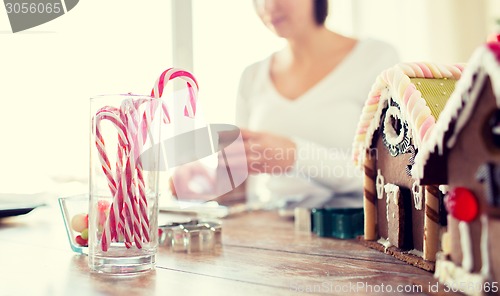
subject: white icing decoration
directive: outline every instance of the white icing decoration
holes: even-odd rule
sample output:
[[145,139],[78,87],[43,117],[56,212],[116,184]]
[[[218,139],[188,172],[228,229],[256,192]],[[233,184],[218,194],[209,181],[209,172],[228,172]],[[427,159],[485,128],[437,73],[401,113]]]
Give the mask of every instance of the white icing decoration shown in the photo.
[[383,198],[384,182],[384,178],[379,168],[377,171],[376,183],[377,197],[378,199],[382,199]]
[[380,238],[377,242],[382,245],[384,246],[385,250],[386,250],[393,245],[391,243],[388,239]]
[[440,191],[443,195],[446,195],[448,193],[449,189],[448,185],[439,185],[439,187],[438,187]]
[[400,195],[399,187],[396,185],[388,183],[389,184],[384,185],[384,187],[386,195],[386,218],[389,223],[390,219],[390,214],[392,214],[392,218],[395,219],[396,217],[394,212],[390,213],[389,210],[389,206],[391,198],[392,197],[394,204],[397,205],[399,204],[399,193]]
[[395,204],[399,204],[399,195],[400,193],[399,186],[390,183],[386,183],[388,184],[384,185],[384,189],[387,196],[387,201],[392,195]]
[[419,184],[419,182],[418,180],[413,183],[412,188],[413,195],[415,207],[416,210],[422,210],[422,206],[423,192],[422,188]]
[[489,250],[488,243],[489,245],[488,226],[488,218],[487,216],[483,214],[480,219],[481,219],[481,224],[482,228],[481,233],[481,240],[480,245],[481,255],[482,267],[480,273],[486,278],[490,278],[490,267]]
[[423,252],[415,249],[411,249],[413,250],[408,251],[408,254],[410,254],[423,258]]
[[[457,118],[455,124],[454,130],[452,134],[447,143],[448,148],[452,147],[455,143],[457,138],[458,133],[459,133],[468,121],[474,108],[475,104],[470,102],[465,105],[461,113]],[[468,96],[470,101],[476,101],[479,95],[483,88],[482,87],[484,83],[487,76],[484,71],[479,71],[476,77],[476,81],[471,92]]]
[[446,260],[442,255],[438,253],[438,260],[436,261],[434,277],[438,279],[440,282],[452,287],[458,287],[458,283],[468,283],[465,287],[466,290],[464,291],[470,295],[482,295],[481,290],[476,287],[485,287],[485,283],[487,279],[478,273],[472,273],[465,270],[459,266],[455,265],[452,261]]
[[398,135],[397,132],[394,128],[391,121],[392,118],[399,121],[401,126],[404,124],[401,118],[401,113],[398,108],[394,106],[390,106],[386,112],[384,123],[383,131],[386,136],[386,139],[389,144],[395,146],[402,142],[404,136],[403,127],[401,127],[401,131]]
[[461,221],[459,223],[460,240],[463,258],[462,259],[462,268],[467,271],[472,271],[474,260],[473,262],[472,244],[472,240],[471,240],[469,224],[467,222]]

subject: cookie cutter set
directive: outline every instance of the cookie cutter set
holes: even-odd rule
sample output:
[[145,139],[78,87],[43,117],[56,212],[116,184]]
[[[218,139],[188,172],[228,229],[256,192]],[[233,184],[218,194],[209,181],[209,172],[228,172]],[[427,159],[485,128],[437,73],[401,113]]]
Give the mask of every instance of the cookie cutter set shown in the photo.
[[159,226],[159,246],[166,249],[176,252],[185,252],[189,253],[198,252],[209,252],[214,250],[218,246],[222,245],[222,227],[221,223],[214,221],[206,221],[194,219],[186,222],[174,222],[162,225]]

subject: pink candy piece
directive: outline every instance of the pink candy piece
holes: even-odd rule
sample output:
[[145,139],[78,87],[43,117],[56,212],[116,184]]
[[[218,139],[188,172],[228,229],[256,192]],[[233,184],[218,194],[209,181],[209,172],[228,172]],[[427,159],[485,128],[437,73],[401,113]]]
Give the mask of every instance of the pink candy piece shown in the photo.
[[419,135],[421,140],[423,140],[429,129],[435,124],[435,120],[434,117],[430,116],[423,122],[423,123],[421,127],[420,128]]
[[423,63],[415,63],[419,66],[423,73],[425,78],[432,78],[434,77],[431,71],[428,66]]
[[403,95],[403,100],[405,105],[407,105],[410,97],[416,90],[416,88],[414,84],[410,84],[405,90],[404,94]]

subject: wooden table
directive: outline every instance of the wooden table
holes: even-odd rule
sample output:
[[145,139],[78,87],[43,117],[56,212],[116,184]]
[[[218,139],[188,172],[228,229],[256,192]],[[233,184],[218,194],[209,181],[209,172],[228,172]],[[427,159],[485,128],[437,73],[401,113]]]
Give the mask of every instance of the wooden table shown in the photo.
[[[0,220],[0,295],[166,295],[286,295],[305,294],[400,295],[396,291],[397,287],[429,292],[429,285],[435,284],[432,274],[403,263],[389,256],[364,247],[353,240],[342,240],[319,238],[312,234],[295,232],[292,221],[281,218],[274,212],[254,212],[241,214],[223,220],[223,246],[214,253],[198,253],[194,254],[174,253],[164,249],[159,250],[156,270],[137,276],[106,276],[89,272],[86,256],[72,253],[66,239],[63,224],[56,203],[36,209],[27,215]],[[424,293],[416,292],[406,294],[419,295]],[[388,294],[389,285],[393,292]]]

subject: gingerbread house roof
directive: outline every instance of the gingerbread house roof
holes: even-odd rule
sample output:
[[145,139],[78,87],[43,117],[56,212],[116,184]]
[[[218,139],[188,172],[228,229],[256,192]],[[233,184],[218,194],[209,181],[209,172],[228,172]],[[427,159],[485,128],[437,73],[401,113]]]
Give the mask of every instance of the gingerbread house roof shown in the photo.
[[373,137],[375,132],[379,127],[383,110],[387,107],[390,99],[401,108],[401,119],[407,123],[416,148],[420,147],[422,142],[426,140],[433,129],[455,85],[455,81],[462,76],[463,64],[449,65],[425,63],[401,63],[382,72],[377,78],[364,105],[353,144],[353,156],[355,163],[359,166],[363,164],[364,151],[372,146]]
[[424,179],[425,166],[432,155],[442,156],[445,148],[452,148],[456,141],[457,136],[471,118],[472,112],[483,87],[489,77],[492,83],[493,91],[496,98],[497,105],[500,109],[500,43],[490,43],[477,49],[469,61],[461,79],[457,82],[455,90],[451,95],[447,103],[433,129],[429,134],[428,139],[421,147],[415,158],[415,164],[412,170],[412,176],[419,179]]

